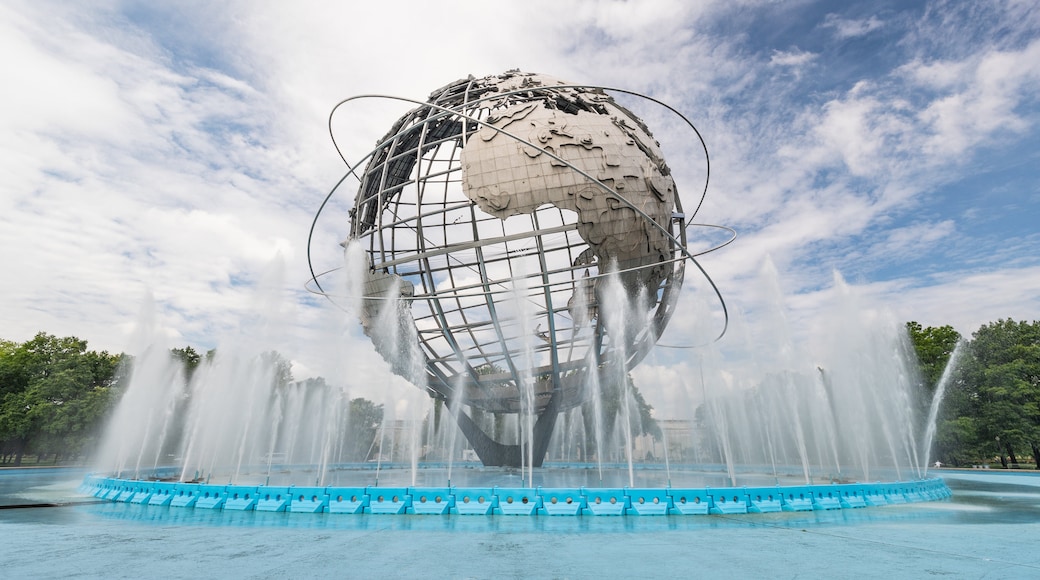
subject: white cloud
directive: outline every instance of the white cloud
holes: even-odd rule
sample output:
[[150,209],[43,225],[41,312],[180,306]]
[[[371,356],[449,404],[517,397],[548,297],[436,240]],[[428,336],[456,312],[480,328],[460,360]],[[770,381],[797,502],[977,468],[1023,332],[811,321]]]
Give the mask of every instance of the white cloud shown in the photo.
[[916,223],[906,227],[889,229],[883,240],[873,245],[871,252],[881,256],[911,259],[916,256],[924,255],[927,250],[955,233],[956,227],[952,219],[933,223]]
[[924,65],[917,63],[908,67],[907,72],[912,78],[933,87],[951,89],[930,103],[919,115],[923,128],[932,134],[924,145],[927,152],[939,155],[957,155],[1004,132],[1021,132],[1030,127],[1030,122],[1017,111],[1027,101],[1034,100],[1040,81],[1040,41],[1034,41],[1020,51],[986,51],[966,62]]
[[784,51],[774,50],[770,58],[770,65],[788,67],[800,67],[814,60],[818,55],[813,53],[795,48],[789,51]]
[[983,324],[1005,318],[1033,321],[1040,317],[1040,266],[996,269],[974,273],[948,272],[924,283],[920,279],[906,278],[887,282],[864,285],[865,294],[878,302],[892,305],[893,310],[905,320],[916,320],[927,326],[951,325],[964,335],[969,336]]
[[821,27],[834,29],[834,34],[840,39],[846,39],[864,36],[884,26],[884,22],[874,15],[864,19],[847,19],[833,13],[827,15]]
[[[947,216],[904,219],[923,196],[967,175],[962,162],[980,146],[1011,143],[1034,132],[1040,41],[975,43],[968,55],[948,49],[974,22],[922,20],[901,60],[816,93],[799,70],[828,75],[829,50],[803,51],[785,36],[780,44],[716,30],[737,11],[727,3],[576,2],[564,9],[544,1],[490,6],[472,2],[334,4],[240,3],[137,6],[133,22],[113,6],[13,4],[0,8],[0,55],[9,90],[0,92],[0,244],[3,270],[1,315],[7,339],[25,340],[38,330],[81,335],[100,347],[120,351],[146,286],[156,294],[162,324],[184,341],[209,341],[234,332],[251,305],[255,280],[277,254],[284,257],[284,347],[308,373],[329,374],[345,356],[322,337],[342,335],[332,313],[313,307],[299,289],[307,276],[304,246],[313,211],[343,170],[325,132],[329,108],[345,96],[384,93],[422,99],[433,89],[466,74],[485,75],[517,67],[580,82],[622,86],[651,93],[687,113],[702,130],[712,153],[712,186],[700,219],[739,227],[737,243],[702,260],[737,311],[753,314],[761,308],[760,267],[770,255],[781,272],[793,327],[821,304],[832,270],[901,260],[971,233]],[[870,291],[908,318],[972,322],[1038,312],[1032,259],[1017,252],[1006,259],[1015,269],[978,272],[963,264],[950,264],[951,273],[921,280],[863,281]],[[364,152],[410,104],[363,107],[341,123],[345,149]],[[698,194],[703,161],[673,128],[674,118],[646,116],[665,145],[679,144],[669,158],[688,201]],[[840,38],[899,33],[900,19],[827,17],[822,24]],[[319,267],[335,267],[346,222],[339,206],[318,224]],[[669,332],[692,339],[717,328],[718,311],[709,297],[689,315],[677,315]],[[662,361],[648,366],[662,382],[685,370]],[[1029,31],[1027,19],[1012,26]]]

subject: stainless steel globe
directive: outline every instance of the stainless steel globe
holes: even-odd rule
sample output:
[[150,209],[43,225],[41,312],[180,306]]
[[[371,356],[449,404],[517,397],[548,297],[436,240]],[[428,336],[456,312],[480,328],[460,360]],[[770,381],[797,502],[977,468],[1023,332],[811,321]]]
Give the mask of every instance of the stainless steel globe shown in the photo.
[[[401,117],[371,152],[349,169],[357,184],[347,244],[359,244],[367,257],[361,322],[379,350],[401,375],[409,375],[398,354],[417,336],[426,375],[422,386],[435,398],[496,413],[536,413],[546,443],[557,414],[586,400],[589,373],[636,366],[653,346],[671,317],[690,254],[686,237],[687,220],[671,172],[656,141],[644,123],[600,88],[570,84],[544,75],[510,71],[504,74],[456,81],[431,93],[430,98]],[[631,305],[636,324],[613,323],[600,311],[611,275]],[[490,463],[473,440],[482,435],[463,413],[459,423],[486,463]],[[415,333],[379,331],[391,319],[391,325],[414,325]]]

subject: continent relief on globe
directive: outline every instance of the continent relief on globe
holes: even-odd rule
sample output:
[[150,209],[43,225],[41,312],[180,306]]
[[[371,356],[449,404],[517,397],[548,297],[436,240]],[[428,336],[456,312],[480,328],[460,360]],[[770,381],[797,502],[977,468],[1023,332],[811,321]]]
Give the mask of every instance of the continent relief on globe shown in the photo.
[[[634,210],[634,206],[666,229],[675,200],[675,186],[654,139],[642,129],[625,122],[628,115],[604,95],[584,94],[578,98],[601,97],[598,107],[612,114],[581,111],[570,113],[548,107],[540,100],[518,103],[494,112],[461,151],[464,193],[484,211],[503,220],[511,216],[531,213],[546,204],[576,212],[578,233],[589,246],[604,271],[613,260],[619,270],[640,269],[623,275],[630,289],[635,281],[644,288],[656,289],[669,270],[661,264],[669,259],[671,248],[667,235]],[[602,182],[610,191],[586,177],[582,172]]]

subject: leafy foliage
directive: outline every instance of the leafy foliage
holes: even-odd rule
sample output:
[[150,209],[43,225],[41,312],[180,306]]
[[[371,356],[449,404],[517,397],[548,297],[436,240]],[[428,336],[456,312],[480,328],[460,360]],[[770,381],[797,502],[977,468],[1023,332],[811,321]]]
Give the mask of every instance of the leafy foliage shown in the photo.
[[955,380],[948,395],[938,436],[939,455],[950,463],[983,462],[995,457],[1004,466],[1019,463],[1019,454],[1031,454],[1034,462],[1040,463],[1040,322],[1018,322],[1008,319],[983,325],[973,335]]
[[949,359],[961,338],[960,334],[951,326],[931,327],[922,328],[920,323],[912,321],[905,324],[919,361],[925,385],[929,394],[934,390],[940,379]]
[[25,453],[65,455],[77,455],[88,441],[96,437],[100,421],[111,405],[119,382],[124,378],[122,362],[125,356],[87,350],[87,342],[74,337],[60,338],[40,332],[33,339],[21,344],[5,341],[0,344],[0,437],[5,461],[12,455],[15,465],[19,465]]

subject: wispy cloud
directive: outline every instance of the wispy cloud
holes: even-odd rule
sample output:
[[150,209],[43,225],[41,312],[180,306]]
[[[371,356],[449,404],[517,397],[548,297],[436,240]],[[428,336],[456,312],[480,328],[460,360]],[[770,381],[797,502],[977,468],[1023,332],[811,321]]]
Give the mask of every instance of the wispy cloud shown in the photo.
[[884,26],[884,22],[875,15],[860,19],[852,19],[844,18],[836,14],[832,13],[825,16],[821,27],[826,28],[833,29],[835,36],[841,39],[846,39],[860,37],[868,34]]
[[774,50],[770,58],[769,63],[774,66],[791,67],[799,67],[813,61],[817,56],[816,54],[796,48],[788,51]]

